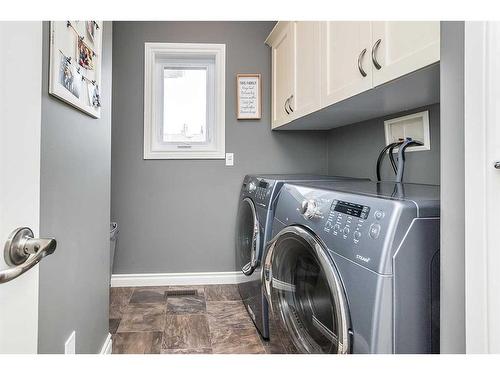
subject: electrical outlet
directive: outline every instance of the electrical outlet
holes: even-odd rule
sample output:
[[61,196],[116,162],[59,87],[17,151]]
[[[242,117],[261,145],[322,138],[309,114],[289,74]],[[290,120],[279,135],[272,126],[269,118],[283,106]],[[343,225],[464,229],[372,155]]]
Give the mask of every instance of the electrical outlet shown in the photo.
[[73,331],[68,338],[65,343],[65,354],[76,354],[76,333],[77,332]]
[[[385,121],[384,122],[386,145],[408,138],[422,142],[423,146],[414,146],[406,148],[406,152],[430,150],[429,116],[427,111],[425,111]],[[397,147],[394,152],[398,151]]]
[[226,153],[225,160],[225,165],[228,166],[234,166],[234,154],[232,153]]

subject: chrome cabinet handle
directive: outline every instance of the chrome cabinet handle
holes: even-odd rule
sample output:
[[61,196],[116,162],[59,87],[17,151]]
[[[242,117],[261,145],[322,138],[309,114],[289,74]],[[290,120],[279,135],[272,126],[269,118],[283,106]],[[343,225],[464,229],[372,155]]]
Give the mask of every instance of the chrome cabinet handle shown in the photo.
[[375,43],[372,48],[372,61],[374,65],[377,70],[380,70],[382,66],[381,66],[377,60],[376,55],[376,53],[381,42],[381,39],[378,39]]
[[362,60],[367,50],[366,48],[364,49],[363,49],[358,57],[358,69],[360,73],[364,78],[365,76],[366,78],[367,74],[364,70],[362,66]]
[[21,227],[12,232],[6,242],[4,248],[4,256],[5,262],[12,268],[0,271],[0,284],[5,283],[14,279],[26,272],[41,261],[46,256],[51,254],[55,251],[57,244],[56,240],[52,238],[34,238],[33,233],[30,228]]
[[291,114],[290,113],[287,108],[287,106],[286,108],[288,102],[290,98],[289,98],[285,101],[284,105],[284,109],[287,114]]
[[291,95],[288,100],[288,105],[290,112],[293,112],[294,111],[293,108],[292,108],[290,103],[292,99],[292,98],[295,96]]

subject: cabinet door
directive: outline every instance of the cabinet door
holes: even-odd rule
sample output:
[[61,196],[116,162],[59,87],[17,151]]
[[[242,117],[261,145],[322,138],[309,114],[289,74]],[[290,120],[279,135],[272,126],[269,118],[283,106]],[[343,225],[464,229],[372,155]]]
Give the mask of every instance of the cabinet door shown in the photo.
[[324,107],[340,101],[372,88],[372,67],[370,59],[371,36],[371,22],[345,21],[321,22],[321,67],[322,73],[321,106]]
[[[419,21],[401,21],[397,22],[373,22],[372,27],[373,57],[375,61],[374,65],[373,81],[374,87],[439,61],[440,57],[440,23],[436,21],[427,21],[423,22]],[[380,68],[375,67],[378,62]]]
[[294,55],[294,73],[292,98],[290,100],[290,106],[292,109],[291,118],[296,118],[301,117],[319,109],[321,104],[320,102],[321,84],[320,43],[320,22],[304,21],[294,21],[292,25],[294,40],[293,57]]
[[272,78],[273,82],[272,89],[272,127],[274,128],[288,122],[291,118],[288,107],[286,107],[288,99],[292,96],[294,68],[293,49],[294,44],[292,28],[290,23],[286,22],[283,26],[276,30],[276,34],[270,37],[270,42],[272,50]]

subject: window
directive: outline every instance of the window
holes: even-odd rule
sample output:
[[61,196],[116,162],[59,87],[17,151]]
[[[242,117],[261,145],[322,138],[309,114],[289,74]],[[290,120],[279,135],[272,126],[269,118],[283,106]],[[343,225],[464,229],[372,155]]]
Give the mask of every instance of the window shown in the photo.
[[225,45],[220,44],[145,43],[145,66],[144,159],[217,159],[225,157],[225,104]]

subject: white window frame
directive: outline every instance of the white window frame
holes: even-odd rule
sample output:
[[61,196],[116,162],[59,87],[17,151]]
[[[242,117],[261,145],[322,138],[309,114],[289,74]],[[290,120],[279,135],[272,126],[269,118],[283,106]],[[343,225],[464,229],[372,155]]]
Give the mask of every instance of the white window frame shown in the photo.
[[[144,159],[225,159],[225,44],[169,43],[148,43],[145,46],[144,117]],[[158,66],[165,66],[165,60],[175,59],[181,62],[197,59],[203,64],[203,60],[211,59],[215,60],[214,73],[214,98],[207,97],[207,107],[212,99],[214,100],[214,112],[209,115],[214,117],[214,130],[207,128],[213,141],[207,144],[192,145],[188,148],[182,147],[175,149],[161,145],[157,140],[158,134],[158,129],[162,129],[163,113],[163,79],[162,70]]]

